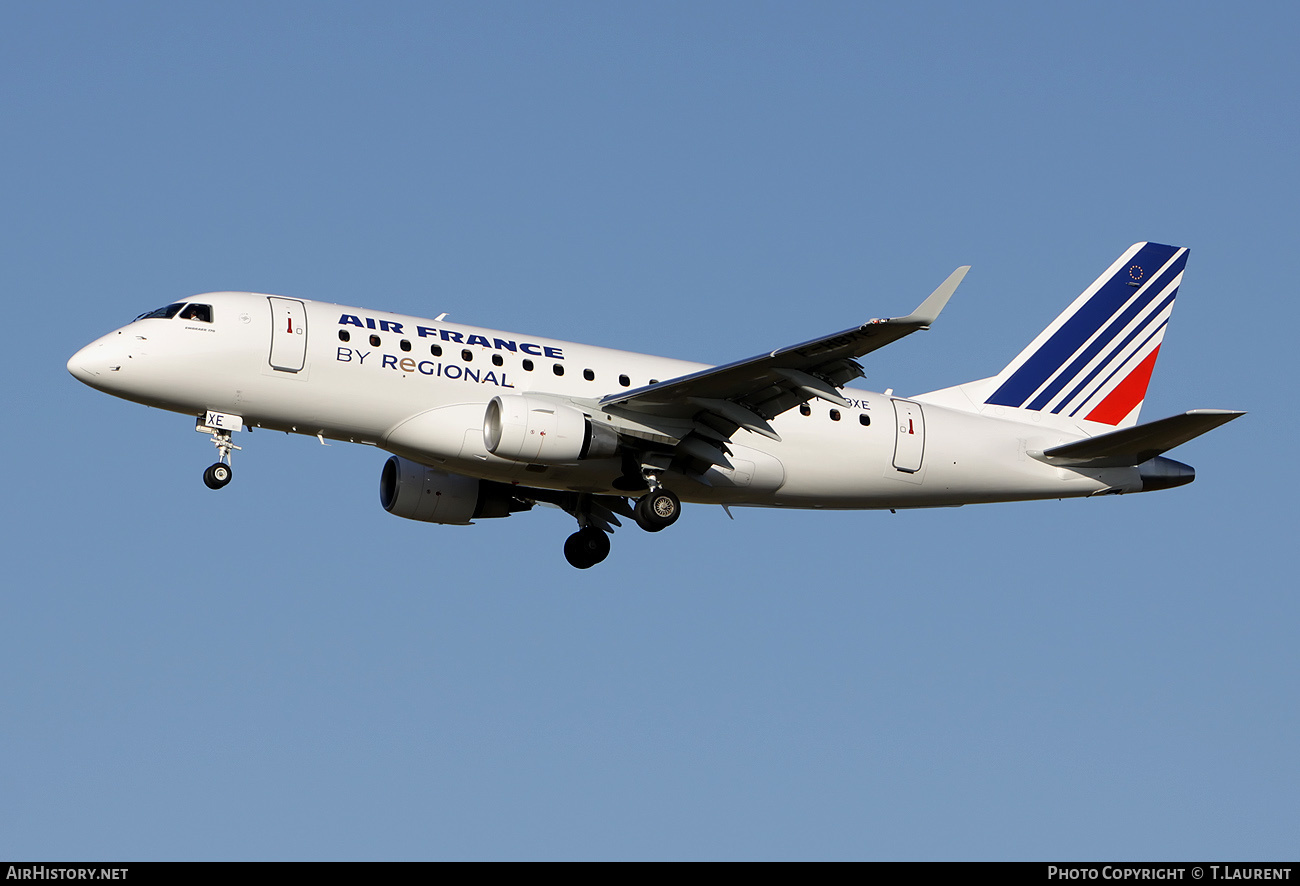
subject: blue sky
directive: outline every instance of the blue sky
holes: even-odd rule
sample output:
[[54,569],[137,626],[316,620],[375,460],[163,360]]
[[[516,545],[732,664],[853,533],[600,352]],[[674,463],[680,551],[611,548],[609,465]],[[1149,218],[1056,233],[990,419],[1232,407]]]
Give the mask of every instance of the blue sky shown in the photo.
[[[686,858],[1043,859],[1294,858],[1300,807],[1294,437],[1297,66],[1291,5],[1133,4],[244,4],[52,2],[0,9],[0,271],[8,320],[0,719],[0,856],[57,859]],[[1147,239],[1191,247],[1189,267],[1142,415],[1149,420],[1199,406],[1248,409],[1252,414],[1173,453],[1199,470],[1193,486],[1153,495],[903,513],[781,513],[691,506],[669,532],[619,531],[604,565],[578,573],[560,555],[573,521],[549,509],[459,529],[399,521],[378,507],[380,452],[265,432],[242,436],[235,483],[215,494],[200,483],[213,451],[188,419],[101,396],[65,373],[71,352],[143,311],[196,292],[236,288],[332,301],[718,363],[912,308],[958,264],[974,268],[936,327],[869,357],[865,386],[914,393],[993,374],[1132,242]]]

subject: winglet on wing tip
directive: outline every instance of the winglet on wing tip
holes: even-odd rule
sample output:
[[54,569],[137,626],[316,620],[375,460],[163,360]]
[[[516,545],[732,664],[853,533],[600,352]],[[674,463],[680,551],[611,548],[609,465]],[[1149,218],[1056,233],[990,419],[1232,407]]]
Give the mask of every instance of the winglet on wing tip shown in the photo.
[[913,324],[921,326],[930,326],[942,311],[970,268],[970,266],[960,266],[909,315],[892,321],[901,324]]

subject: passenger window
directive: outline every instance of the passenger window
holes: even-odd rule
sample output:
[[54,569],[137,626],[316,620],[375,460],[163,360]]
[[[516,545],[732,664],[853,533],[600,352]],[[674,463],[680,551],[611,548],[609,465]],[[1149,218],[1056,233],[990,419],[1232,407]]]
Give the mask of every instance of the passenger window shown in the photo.
[[381,343],[380,337],[376,335],[371,335],[369,338],[369,342],[371,346],[376,347],[380,347]]
[[533,371],[534,367],[533,361],[529,359],[524,359],[522,362],[522,368],[526,371]]
[[842,418],[839,410],[833,409],[829,411],[829,415],[832,421],[838,421]]
[[343,342],[350,342],[350,334],[347,330],[339,329],[338,334],[339,340]]
[[859,419],[861,426],[869,426],[871,422],[869,415],[865,414],[860,414]]
[[412,346],[409,340],[402,339],[399,344],[400,349],[405,352],[409,352]]
[[463,349],[461,353],[462,359],[466,362],[472,362],[473,358],[473,352],[467,349]]
[[442,349],[439,345],[435,344],[430,346],[430,352],[432,356],[438,357],[442,356]]
[[556,376],[564,376],[564,365],[556,363],[553,367],[553,371]]
[[499,354],[492,354],[492,361],[493,365],[498,366],[502,366],[504,362],[503,357]]
[[181,313],[181,319],[208,323],[212,323],[211,305],[190,304]]
[[588,381],[594,381],[595,377],[594,371],[590,369],[585,369],[583,372],[584,379]]
[[804,403],[799,406],[799,410],[800,414],[806,417],[811,415],[811,408],[808,404]]
[[650,385],[654,385],[659,383],[659,380],[655,379],[650,379],[649,382]]
[[626,387],[630,386],[630,378],[625,374],[621,374],[619,377],[619,382],[621,386]]

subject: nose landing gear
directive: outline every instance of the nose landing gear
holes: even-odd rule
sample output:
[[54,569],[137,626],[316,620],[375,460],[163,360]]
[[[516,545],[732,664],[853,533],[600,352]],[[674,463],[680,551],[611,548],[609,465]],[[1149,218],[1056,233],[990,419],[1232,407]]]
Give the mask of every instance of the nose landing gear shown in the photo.
[[206,486],[211,489],[218,489],[222,488],[229,483],[232,478],[232,470],[230,466],[224,463],[218,462],[208,467],[203,474],[203,480]]
[[211,434],[212,442],[219,452],[218,461],[207,468],[203,474],[203,482],[210,489],[220,489],[227,485],[233,477],[232,460],[232,451],[242,449],[232,442],[232,429],[238,429],[243,422],[240,416],[209,412],[196,422],[196,431]]

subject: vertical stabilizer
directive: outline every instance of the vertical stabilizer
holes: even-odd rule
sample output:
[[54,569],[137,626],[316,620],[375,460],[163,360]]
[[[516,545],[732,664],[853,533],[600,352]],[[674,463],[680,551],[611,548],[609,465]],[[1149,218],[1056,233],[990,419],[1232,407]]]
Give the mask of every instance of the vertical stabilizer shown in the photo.
[[1188,249],[1146,242],[1134,244],[994,378],[959,386],[973,407],[982,412],[989,406],[1023,410],[1066,420],[1095,422],[1121,428],[1136,424],[1188,257]]

